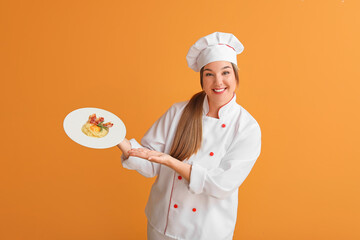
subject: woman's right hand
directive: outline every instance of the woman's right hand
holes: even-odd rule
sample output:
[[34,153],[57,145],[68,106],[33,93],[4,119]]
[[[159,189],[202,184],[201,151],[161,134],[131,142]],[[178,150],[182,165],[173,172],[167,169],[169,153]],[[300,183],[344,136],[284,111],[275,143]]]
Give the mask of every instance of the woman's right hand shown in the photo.
[[131,144],[129,140],[125,138],[122,142],[117,145],[117,146],[122,152],[126,160],[129,156],[129,153],[128,153],[131,149]]

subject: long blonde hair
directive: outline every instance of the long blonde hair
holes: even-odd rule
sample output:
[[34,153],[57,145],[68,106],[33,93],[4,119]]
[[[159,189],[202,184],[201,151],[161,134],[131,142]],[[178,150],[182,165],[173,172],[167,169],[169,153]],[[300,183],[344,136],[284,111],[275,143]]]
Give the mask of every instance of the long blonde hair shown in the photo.
[[[200,149],[202,141],[202,122],[203,102],[206,95],[205,91],[201,91],[192,96],[192,97],[186,106],[179,121],[175,135],[170,152],[171,156],[181,161],[188,159]],[[239,84],[238,68],[235,64],[231,63],[233,68],[237,85]],[[203,88],[203,67],[200,71],[200,79],[201,87]]]

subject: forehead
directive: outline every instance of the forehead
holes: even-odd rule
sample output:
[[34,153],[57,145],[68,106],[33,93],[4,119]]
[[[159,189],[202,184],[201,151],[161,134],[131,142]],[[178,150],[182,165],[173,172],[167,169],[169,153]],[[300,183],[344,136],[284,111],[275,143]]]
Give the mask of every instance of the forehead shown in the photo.
[[221,70],[228,67],[232,68],[232,64],[230,62],[226,61],[217,61],[209,63],[208,64],[204,66],[204,71],[206,70],[210,70],[214,71]]

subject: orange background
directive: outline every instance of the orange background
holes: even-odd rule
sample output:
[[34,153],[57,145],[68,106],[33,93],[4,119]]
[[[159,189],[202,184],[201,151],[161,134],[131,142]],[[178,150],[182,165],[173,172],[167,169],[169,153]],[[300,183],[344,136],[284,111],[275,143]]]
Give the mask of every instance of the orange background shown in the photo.
[[103,150],[90,149],[79,145],[69,139],[62,128],[63,119],[69,112],[82,107],[98,107],[111,111],[123,120],[127,128],[127,137],[140,139],[153,122],[175,102],[186,100],[200,90],[199,75],[188,68],[185,57],[190,46],[199,38],[215,31],[231,32],[245,45],[245,51],[237,57],[240,70],[240,87],[237,91],[237,101],[255,117],[262,129],[262,152],[250,175],[239,190],[239,209],[234,239],[360,239],[358,225],[360,221],[359,118],[360,0],[334,0],[190,1],[38,1],[1,0],[0,5],[0,60],[2,137],[1,142],[0,189],[0,239],[52,240],[87,239],[146,239],[145,205],[154,179],[148,179],[133,171],[123,169],[120,162],[120,152],[116,147]]

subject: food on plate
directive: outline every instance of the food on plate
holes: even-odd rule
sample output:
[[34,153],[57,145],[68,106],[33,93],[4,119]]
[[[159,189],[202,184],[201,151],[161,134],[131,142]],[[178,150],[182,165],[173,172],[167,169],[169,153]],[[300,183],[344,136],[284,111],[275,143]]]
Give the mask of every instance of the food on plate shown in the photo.
[[93,137],[99,138],[103,137],[107,135],[109,131],[109,128],[113,126],[113,123],[110,122],[104,123],[104,118],[102,117],[96,117],[96,114],[91,114],[93,115],[90,115],[88,120],[83,126],[81,130],[82,130],[82,132],[88,136]]

